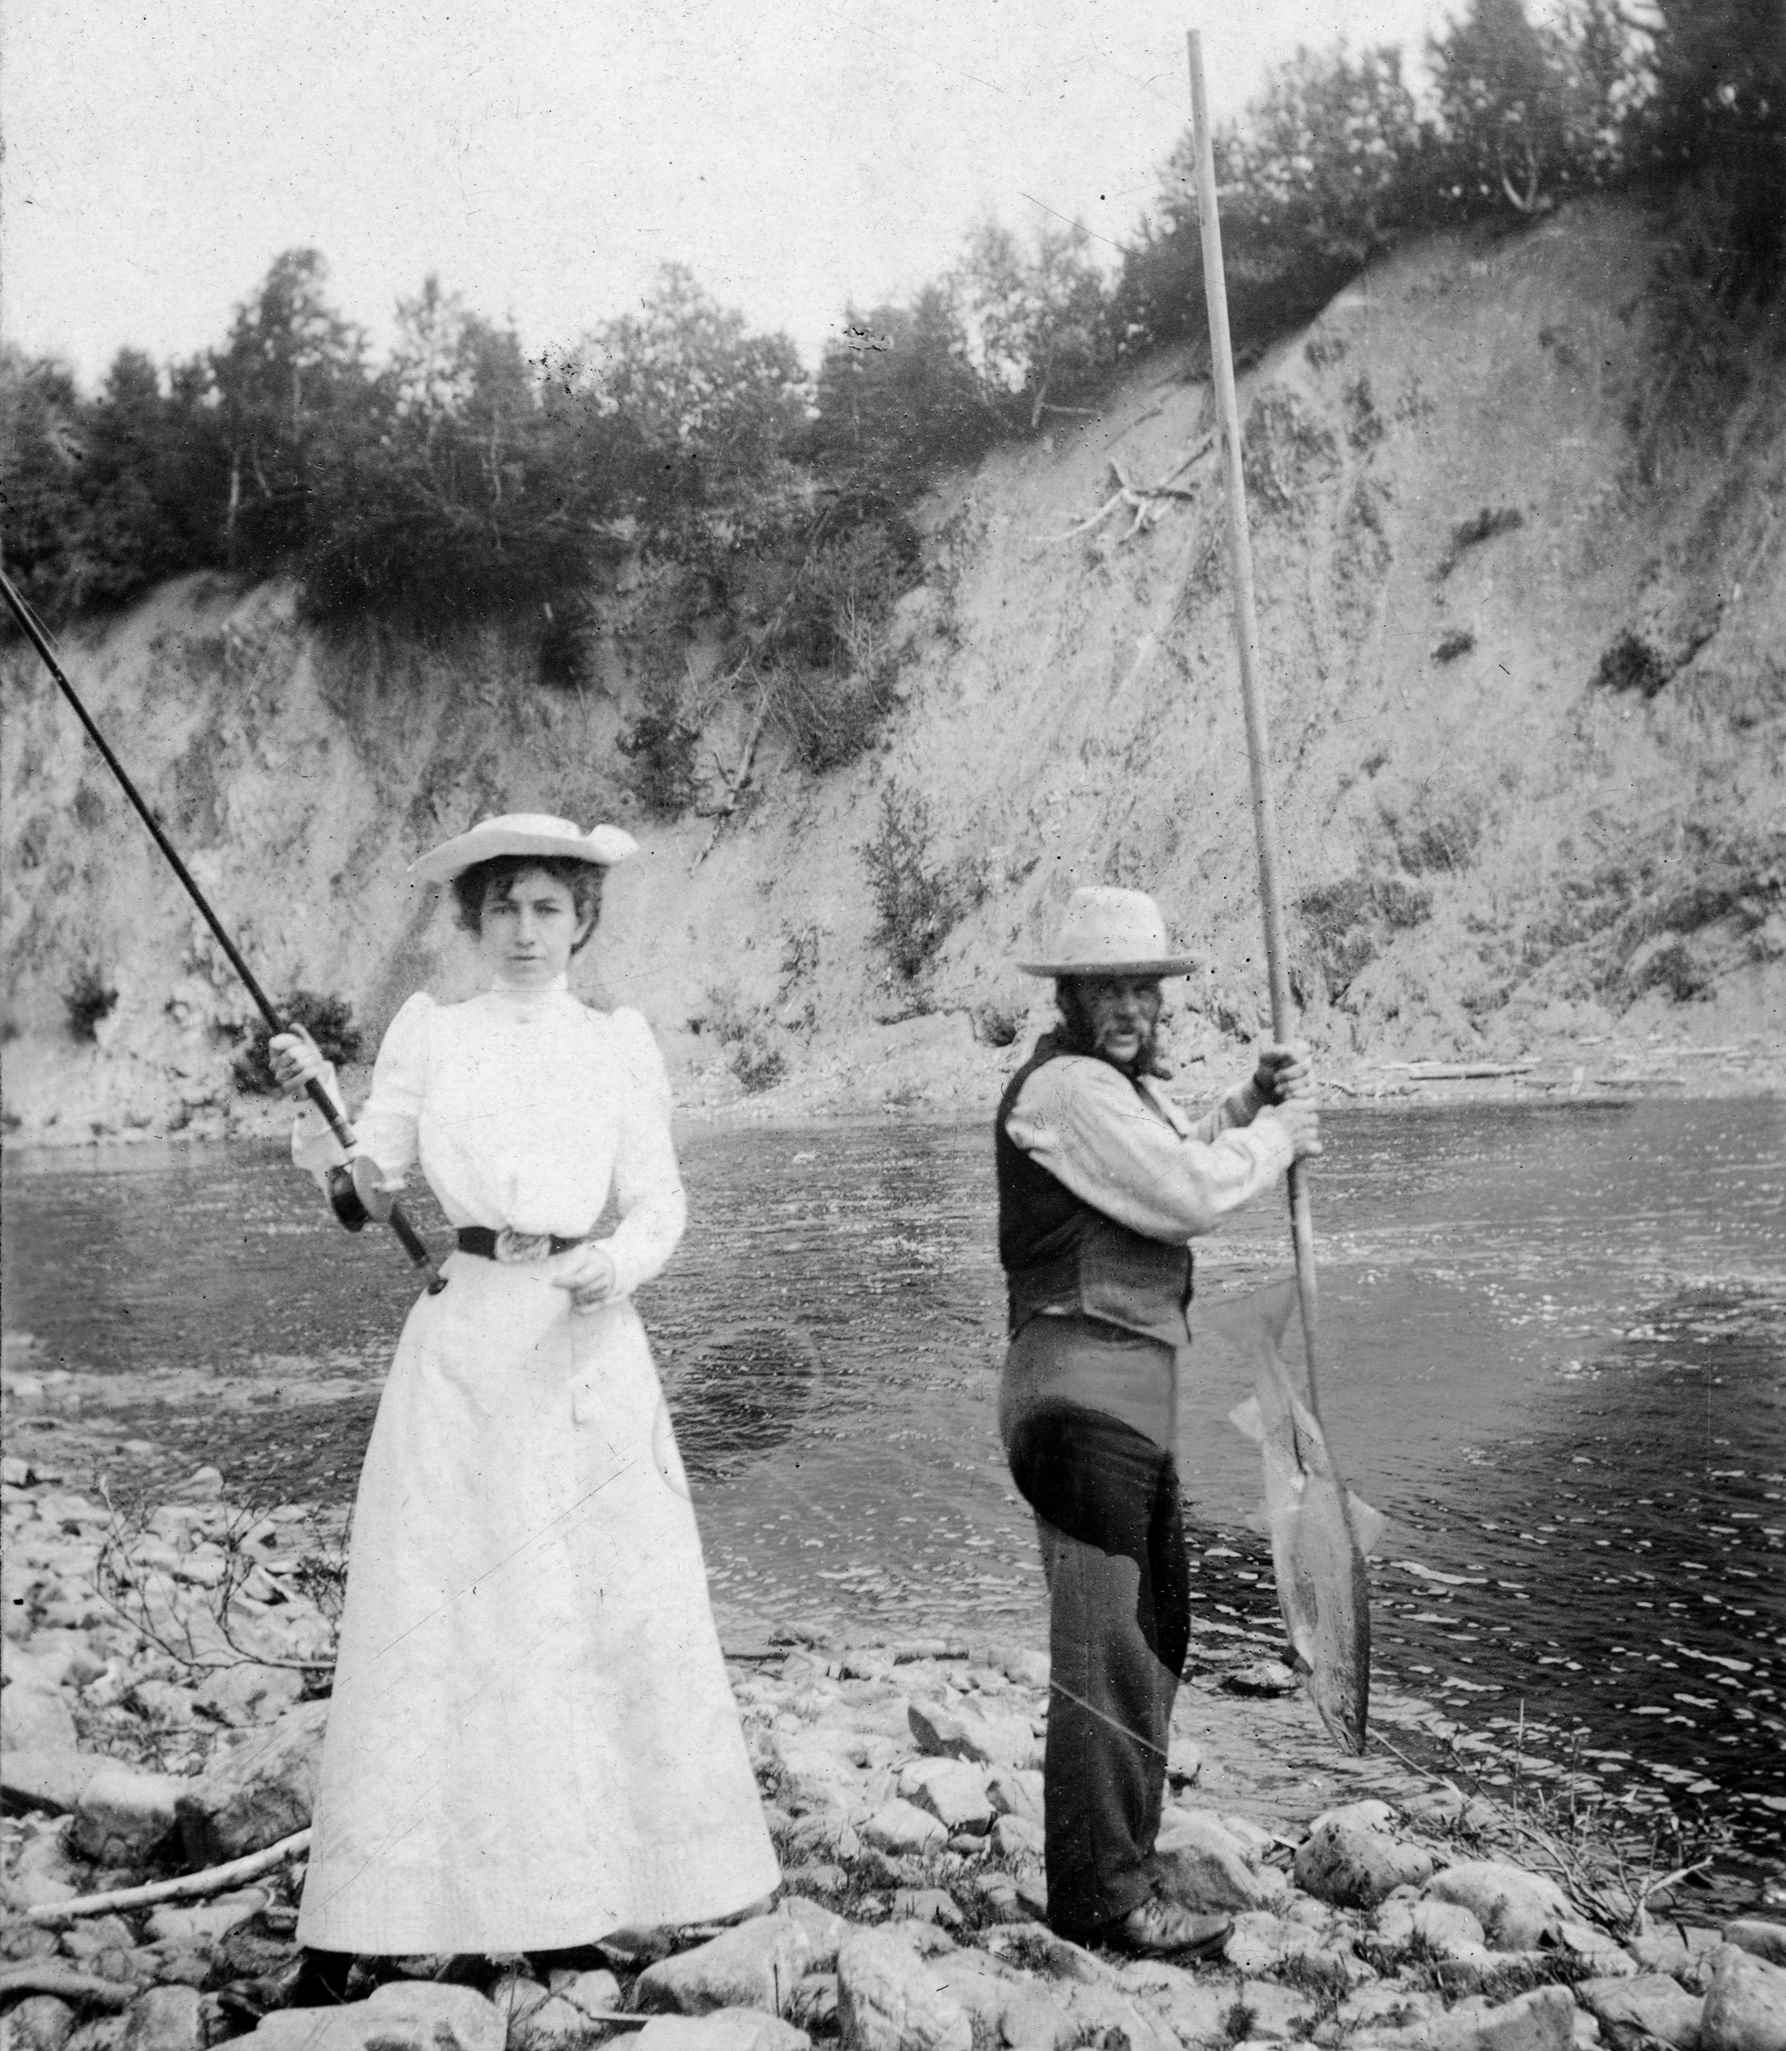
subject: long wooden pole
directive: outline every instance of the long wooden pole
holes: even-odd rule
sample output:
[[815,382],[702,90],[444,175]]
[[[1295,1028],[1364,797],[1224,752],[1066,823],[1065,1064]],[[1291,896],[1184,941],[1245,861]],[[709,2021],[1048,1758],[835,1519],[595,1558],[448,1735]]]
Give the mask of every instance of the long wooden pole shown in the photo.
[[[1211,351],[1211,371],[1223,457],[1230,562],[1274,1038],[1283,1043],[1293,1037],[1296,1020],[1289,981],[1275,811],[1269,779],[1266,722],[1257,672],[1258,633],[1242,462],[1241,433],[1233,367],[1212,145],[1198,31],[1187,33],[1199,221]],[[1305,1175],[1299,1162],[1287,1174],[1295,1268],[1305,1338],[1310,1409],[1316,1409],[1317,1300],[1312,1221]]]

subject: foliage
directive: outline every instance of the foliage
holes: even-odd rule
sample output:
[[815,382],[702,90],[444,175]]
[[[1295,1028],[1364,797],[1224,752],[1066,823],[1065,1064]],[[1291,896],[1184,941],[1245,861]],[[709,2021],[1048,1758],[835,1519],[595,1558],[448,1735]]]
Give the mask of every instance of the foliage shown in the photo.
[[1591,682],[1592,688],[1616,692],[1635,691],[1646,699],[1654,697],[1670,680],[1671,670],[1654,648],[1638,634],[1627,628],[1620,633],[1601,655]]
[[1297,904],[1314,957],[1325,979],[1330,999],[1337,1002],[1362,970],[1384,950],[1394,932],[1418,926],[1431,914],[1431,890],[1398,876],[1362,871],[1334,883],[1314,887],[1300,894]]
[[115,1009],[119,992],[99,968],[89,964],[78,969],[63,995],[64,1011],[71,1036],[78,1042],[91,1042],[96,1039],[98,1025]]
[[826,344],[818,375],[809,450],[842,509],[857,505],[867,517],[878,517],[922,489],[942,466],[973,463],[997,437],[1002,425],[970,359],[966,332],[952,291],[934,283],[920,292],[909,309],[892,303],[847,312],[840,339]]
[[882,792],[878,828],[873,838],[857,847],[867,872],[876,915],[873,937],[901,978],[911,982],[926,968],[956,923],[985,896],[985,880],[971,862],[941,863],[933,854],[933,827],[927,802],[920,794],[890,783]]
[[772,1040],[768,1017],[760,1008],[744,1004],[735,980],[711,985],[707,993],[707,1011],[702,1024],[711,1030],[726,1053],[727,1065],[748,1094],[760,1093],[773,1087],[786,1075],[786,1055]]
[[1081,225],[1043,222],[1028,250],[1012,231],[991,220],[971,231],[965,251],[945,283],[959,314],[983,394],[1008,423],[1034,430],[1050,407],[1066,404],[1092,390],[1116,357],[1106,289],[1090,254],[1090,237]]
[[649,812],[661,818],[675,818],[693,809],[700,790],[696,759],[701,730],[684,717],[674,693],[661,687],[648,688],[642,709],[616,739],[617,750],[633,764],[629,783]]
[[[310,1034],[326,1061],[339,1065],[359,1060],[364,1039],[353,1019],[351,1004],[344,998],[295,988],[277,1008],[288,1026],[303,1026]],[[234,1060],[233,1075],[237,1088],[245,1094],[274,1094],[279,1088],[272,1071],[268,1048],[272,1033],[264,1019],[254,1020]]]
[[1469,550],[1502,533],[1517,530],[1524,525],[1524,515],[1517,508],[1483,508],[1475,515],[1453,527],[1444,552],[1434,570],[1435,581],[1444,581]]

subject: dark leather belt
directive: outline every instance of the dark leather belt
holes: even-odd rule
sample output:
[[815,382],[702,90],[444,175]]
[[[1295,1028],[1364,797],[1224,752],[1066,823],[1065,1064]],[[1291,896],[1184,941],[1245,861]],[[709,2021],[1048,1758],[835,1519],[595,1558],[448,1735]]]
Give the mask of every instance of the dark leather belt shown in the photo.
[[[460,1251],[485,1259],[494,1260],[498,1258],[497,1249],[499,1234],[494,1228],[471,1226],[457,1229],[457,1246]],[[546,1252],[552,1255],[561,1254],[585,1242],[581,1237],[566,1237],[552,1236],[546,1243]]]

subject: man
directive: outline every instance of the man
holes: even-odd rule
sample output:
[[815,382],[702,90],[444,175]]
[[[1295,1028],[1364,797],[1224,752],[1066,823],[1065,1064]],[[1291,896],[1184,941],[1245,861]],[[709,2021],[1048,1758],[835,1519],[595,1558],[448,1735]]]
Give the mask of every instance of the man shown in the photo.
[[1312,1077],[1303,1049],[1266,1045],[1253,1076],[1195,1122],[1159,1088],[1155,1047],[1163,977],[1187,974],[1192,961],[1169,954],[1158,907],[1141,891],[1093,887],[1072,893],[1050,958],[1018,967],[1055,980],[1060,1019],[1006,1089],[996,1119],[1000,1254],[1008,1282],[1010,1343],[1000,1393],[1000,1428],[1016,1485],[1035,1511],[1051,1603],[1051,1687],[1045,1758],[1045,1835],[1050,1924],[1062,1935],[1146,1956],[1211,1951],[1227,1936],[1228,1918],[1197,1914],[1160,1890],[1153,1855],[1162,1810],[1170,1716],[1189,1637],[1189,1584],[1175,1461],[1176,1381],[1192,1290],[1190,1240],[1271,1187],[1291,1161],[1320,1151]]

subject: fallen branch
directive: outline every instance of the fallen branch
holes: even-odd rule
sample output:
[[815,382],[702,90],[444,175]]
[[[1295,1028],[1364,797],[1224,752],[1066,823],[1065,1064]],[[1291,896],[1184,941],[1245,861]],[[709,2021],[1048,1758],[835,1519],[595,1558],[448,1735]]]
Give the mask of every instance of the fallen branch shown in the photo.
[[26,1911],[29,1921],[41,1924],[55,1924],[91,1916],[129,1910],[173,1900],[204,1898],[224,1893],[308,1850],[312,1833],[307,1827],[267,1847],[219,1866],[166,1880],[92,1894],[58,1902],[35,1905]]
[[0,1966],[0,2000],[16,1995],[49,1995],[75,2006],[97,2006],[122,2011],[136,1996],[135,1984],[109,1980],[93,1974],[83,1973],[57,1961],[36,1959]]
[[1528,1073],[1537,1065],[1534,1061],[1513,1063],[1459,1063],[1419,1062],[1391,1063],[1390,1067],[1406,1069],[1410,1080],[1415,1082],[1506,1077]]
[[1157,515],[1160,501],[1170,499],[1197,500],[1199,493],[1171,482],[1213,449],[1213,437],[1207,437],[1168,474],[1167,480],[1156,485],[1134,484],[1114,457],[1109,466],[1118,488],[1090,517],[1051,539],[1053,544],[1061,544],[1093,529],[1119,507],[1128,506],[1135,515],[1123,541],[1152,524]]

